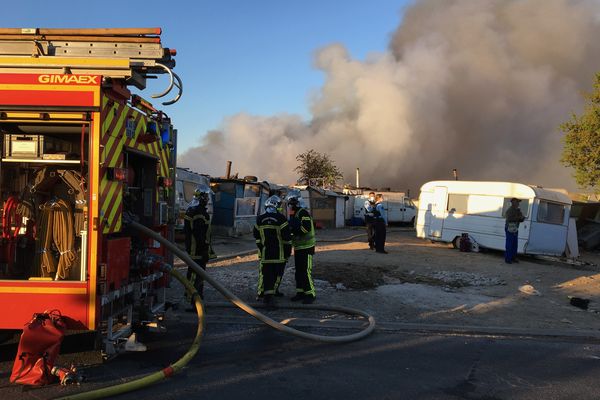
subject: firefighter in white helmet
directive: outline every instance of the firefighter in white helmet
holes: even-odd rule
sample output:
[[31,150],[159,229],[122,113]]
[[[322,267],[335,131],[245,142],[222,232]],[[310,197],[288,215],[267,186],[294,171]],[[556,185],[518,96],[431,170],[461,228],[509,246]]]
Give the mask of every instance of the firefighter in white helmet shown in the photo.
[[278,288],[281,282],[286,262],[291,253],[291,234],[288,222],[285,216],[278,212],[282,202],[280,198],[274,195],[268,198],[265,203],[265,212],[257,217],[253,232],[259,252],[259,278],[257,290],[259,297],[263,297],[263,300],[267,307],[274,307],[274,297],[279,294]]
[[[211,224],[209,215],[207,209],[209,198],[213,193],[211,189],[206,184],[201,184],[195,190],[193,199],[188,206],[184,218],[185,248],[189,255],[199,266],[205,270],[208,260],[216,257],[212,249],[211,240]],[[194,286],[198,292],[201,298],[203,298],[203,279],[198,276],[193,269],[188,267],[187,274],[187,278]],[[194,311],[194,300],[188,297],[192,305],[190,311]]]

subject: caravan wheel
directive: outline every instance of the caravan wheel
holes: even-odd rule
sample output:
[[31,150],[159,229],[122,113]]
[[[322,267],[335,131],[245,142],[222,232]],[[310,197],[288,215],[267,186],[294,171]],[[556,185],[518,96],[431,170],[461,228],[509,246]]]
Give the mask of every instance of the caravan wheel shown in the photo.
[[460,246],[460,238],[461,237],[457,236],[453,239],[452,244],[454,249],[458,249]]

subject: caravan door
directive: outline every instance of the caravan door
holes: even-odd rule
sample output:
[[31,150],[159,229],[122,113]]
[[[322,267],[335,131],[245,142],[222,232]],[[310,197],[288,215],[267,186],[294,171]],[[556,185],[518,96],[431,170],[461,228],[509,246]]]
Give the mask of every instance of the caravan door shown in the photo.
[[433,193],[433,201],[431,204],[431,216],[429,228],[429,237],[441,237],[446,210],[447,202],[447,187],[435,186]]

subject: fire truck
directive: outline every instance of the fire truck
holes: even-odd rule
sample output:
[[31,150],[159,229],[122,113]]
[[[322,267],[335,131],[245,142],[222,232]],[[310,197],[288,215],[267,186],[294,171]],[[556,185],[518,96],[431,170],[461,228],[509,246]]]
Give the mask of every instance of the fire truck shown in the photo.
[[173,72],[175,51],[162,46],[160,29],[7,29],[0,29],[0,196],[2,204],[0,251],[0,330],[19,330],[37,313],[55,309],[60,311],[71,330],[96,330],[107,354],[114,354],[138,324],[156,324],[164,310],[167,278],[155,265],[172,261],[172,255],[160,244],[129,229],[126,222],[133,219],[169,239],[173,238],[177,133],[167,114],[133,91],[144,92],[148,78],[167,77],[167,89],[153,96],[171,98],[161,104],[169,105],[178,100],[183,90],[181,79]]

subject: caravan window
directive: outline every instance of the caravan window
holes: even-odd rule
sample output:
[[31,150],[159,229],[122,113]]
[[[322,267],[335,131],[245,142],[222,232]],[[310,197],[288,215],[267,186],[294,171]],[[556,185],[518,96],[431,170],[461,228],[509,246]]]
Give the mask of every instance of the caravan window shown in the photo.
[[499,217],[501,214],[501,210],[502,198],[497,196],[485,195],[474,195],[469,195],[468,208],[468,213],[474,215],[490,217]]
[[447,207],[447,211],[462,214],[468,214],[468,205],[469,195],[463,194],[449,194],[448,197]]
[[543,200],[540,200],[537,219],[539,223],[540,222],[555,224],[562,224],[564,220],[565,210],[564,205],[555,203],[551,203]]
[[474,215],[488,217],[500,217],[502,210],[502,197],[487,195],[469,194],[448,194],[448,200],[447,211],[451,213]]
[[[526,218],[528,217],[529,209],[529,199],[520,199],[519,207],[524,217]],[[512,197],[510,198],[504,198],[504,202],[502,212],[502,217],[505,217],[506,212],[511,205],[510,199],[511,201]]]

